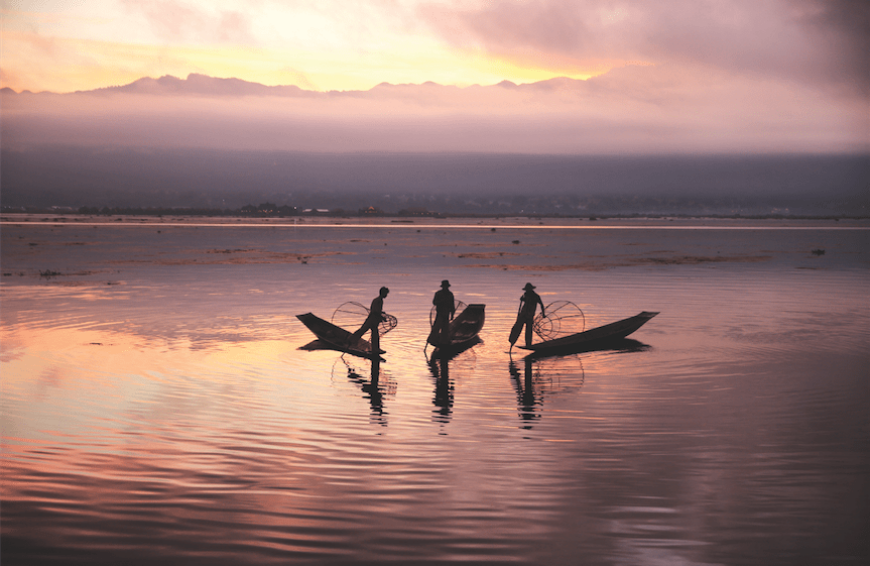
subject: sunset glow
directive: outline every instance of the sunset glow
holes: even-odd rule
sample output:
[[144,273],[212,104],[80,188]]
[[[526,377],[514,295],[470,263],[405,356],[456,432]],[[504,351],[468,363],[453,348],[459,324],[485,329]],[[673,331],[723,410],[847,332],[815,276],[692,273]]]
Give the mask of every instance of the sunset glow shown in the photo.
[[[191,147],[234,144],[234,148],[294,151],[481,151],[538,153],[691,152],[865,152],[870,138],[866,60],[869,36],[858,23],[870,16],[870,8],[844,1],[800,0],[723,0],[719,2],[612,0],[369,0],[352,3],[337,0],[280,2],[129,0],[3,0],[0,87],[7,87],[3,108],[5,148],[61,139],[144,147],[154,140]],[[38,124],[61,103],[49,97],[14,96],[23,92],[70,93],[130,85],[144,78],[143,83],[109,93],[146,94],[145,98],[75,99],[58,124]],[[141,115],[158,115],[177,128],[176,112],[181,110],[188,128],[156,134],[156,122],[136,122]],[[110,131],[94,132],[95,124],[77,118],[114,108]],[[255,94],[259,99],[236,105],[236,97]],[[386,83],[420,88],[375,88]],[[328,122],[310,123],[311,116],[328,118]],[[265,89],[261,87],[298,86],[294,89]]]
[[268,85],[295,85],[308,90],[366,90],[384,81],[395,84],[433,82],[448,85],[494,84],[503,80],[525,83],[561,76],[584,79],[625,63],[613,60],[580,63],[567,58],[542,61],[487,50],[480,46],[452,44],[431,31],[422,20],[407,21],[416,11],[416,3],[404,2],[398,15],[377,4],[354,8],[357,17],[351,18],[345,5],[328,12],[324,6],[282,6],[264,3],[249,11],[248,6],[231,2],[194,4],[147,2],[134,9],[130,3],[100,0],[88,2],[3,2],[3,54],[0,86],[18,90],[68,92],[127,84],[142,77],[185,76],[192,72],[218,77],[235,77]]
[[5,564],[252,566],[276,564],[620,564],[866,563],[866,497],[870,343],[870,0],[0,0],[0,546]]

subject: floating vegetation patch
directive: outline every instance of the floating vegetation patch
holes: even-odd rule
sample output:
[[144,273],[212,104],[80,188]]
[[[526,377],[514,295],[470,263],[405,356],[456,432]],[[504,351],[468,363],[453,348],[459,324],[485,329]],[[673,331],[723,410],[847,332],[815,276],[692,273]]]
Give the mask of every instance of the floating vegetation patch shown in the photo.
[[510,256],[521,256],[525,254],[514,252],[488,252],[486,253],[465,253],[455,254],[457,258],[464,259],[496,259],[501,257]]
[[771,260],[772,256],[763,255],[757,256],[752,255],[730,256],[720,256],[676,256],[660,258],[658,257],[651,257],[635,258],[629,261],[634,264],[651,264],[674,265],[691,265],[707,263],[741,262],[750,263],[761,262]]
[[117,260],[106,262],[115,265],[157,265],[170,266],[193,265],[223,265],[256,264],[307,263],[313,259],[324,257],[343,255],[357,255],[352,252],[326,252],[306,254],[289,252],[267,252],[260,250],[207,250],[206,254],[212,257],[189,257],[154,259],[131,259]]
[[644,265],[696,265],[708,263],[757,263],[771,260],[773,256],[761,255],[741,255],[739,256],[684,256],[662,257],[616,258],[612,261],[604,260],[570,264],[553,264],[549,265],[543,264],[522,265],[512,264],[469,264],[462,266],[469,268],[495,268],[503,270],[553,272],[571,270],[600,271],[611,268]]
[[469,264],[461,266],[468,268],[495,268],[500,270],[513,271],[529,271],[552,272],[572,270],[600,271],[610,267],[616,267],[616,265],[611,265],[591,263],[582,264],[560,265],[543,265],[539,264],[533,265],[503,264],[494,264]]
[[205,253],[210,253],[215,254],[219,253],[223,254],[240,253],[248,253],[255,252],[258,250],[250,249],[228,249],[220,250],[217,249],[213,250],[209,250]]
[[85,271],[69,272],[65,273],[48,269],[46,270],[39,270],[39,277],[49,279],[57,277],[82,276],[94,275],[105,271]]

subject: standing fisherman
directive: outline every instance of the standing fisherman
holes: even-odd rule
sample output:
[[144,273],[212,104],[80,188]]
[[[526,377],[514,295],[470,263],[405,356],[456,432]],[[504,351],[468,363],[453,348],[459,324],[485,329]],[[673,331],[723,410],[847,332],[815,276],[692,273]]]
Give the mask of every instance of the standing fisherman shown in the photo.
[[531,346],[534,321],[537,305],[540,304],[542,317],[545,317],[545,307],[539,295],[534,292],[535,287],[531,283],[527,283],[524,288],[525,293],[521,296],[519,306],[517,319],[511,331],[509,339],[512,346],[515,344],[525,325],[525,342],[526,346]]
[[448,280],[441,281],[441,289],[435,293],[433,300],[433,304],[436,310],[436,315],[432,330],[432,340],[429,341],[436,345],[448,345],[450,340],[449,331],[449,323],[453,320],[455,312],[455,304],[454,295],[449,290],[450,284]]
[[365,321],[361,327],[351,335],[350,340],[352,342],[360,339],[366,331],[371,330],[371,338],[372,354],[377,354],[380,349],[379,342],[380,335],[378,326],[385,318],[383,312],[383,302],[390,290],[385,286],[380,288],[378,296],[372,301],[370,311]]

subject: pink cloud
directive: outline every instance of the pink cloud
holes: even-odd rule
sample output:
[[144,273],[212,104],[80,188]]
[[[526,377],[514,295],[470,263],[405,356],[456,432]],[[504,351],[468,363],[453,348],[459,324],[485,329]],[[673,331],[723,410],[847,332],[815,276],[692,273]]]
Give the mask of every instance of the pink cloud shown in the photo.
[[421,8],[421,14],[446,41],[457,46],[480,48],[495,56],[545,68],[572,65],[579,69],[596,65],[596,61],[637,61],[710,66],[738,74],[777,76],[809,83],[841,83],[866,89],[870,81],[866,54],[870,47],[870,4],[857,0],[658,0],[654,3],[643,0],[543,0],[521,3],[504,0],[495,0],[475,9],[456,9],[444,4],[430,4]]
[[229,43],[256,44],[250,20],[244,13],[236,11],[221,11],[215,12],[207,11],[189,4],[167,0],[122,0],[131,12],[142,14],[157,36],[173,42],[195,41],[202,43]]

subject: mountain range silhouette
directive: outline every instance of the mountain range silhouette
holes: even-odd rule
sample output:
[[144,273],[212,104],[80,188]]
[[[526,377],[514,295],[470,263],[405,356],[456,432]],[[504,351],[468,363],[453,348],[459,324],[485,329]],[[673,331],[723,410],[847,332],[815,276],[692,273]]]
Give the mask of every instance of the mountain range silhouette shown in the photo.
[[362,96],[368,94],[388,94],[422,92],[430,91],[453,92],[502,89],[509,90],[527,90],[550,91],[562,89],[581,89],[603,82],[602,76],[586,80],[573,79],[566,77],[557,77],[537,82],[520,84],[505,80],[493,85],[483,86],[477,84],[464,87],[440,84],[430,81],[418,84],[407,83],[397,84],[383,82],[367,90],[325,91],[306,90],[295,85],[276,85],[272,86],[232,77],[226,78],[215,77],[198,73],[190,73],[185,79],[170,75],[165,75],[158,78],[144,77],[127,84],[111,86],[88,90],[80,90],[70,93],[57,93],[46,91],[35,93],[28,90],[17,92],[7,86],[0,90],[4,94],[81,94],[120,93],[162,95],[187,95],[226,96],[230,97],[251,96],[307,97]]

